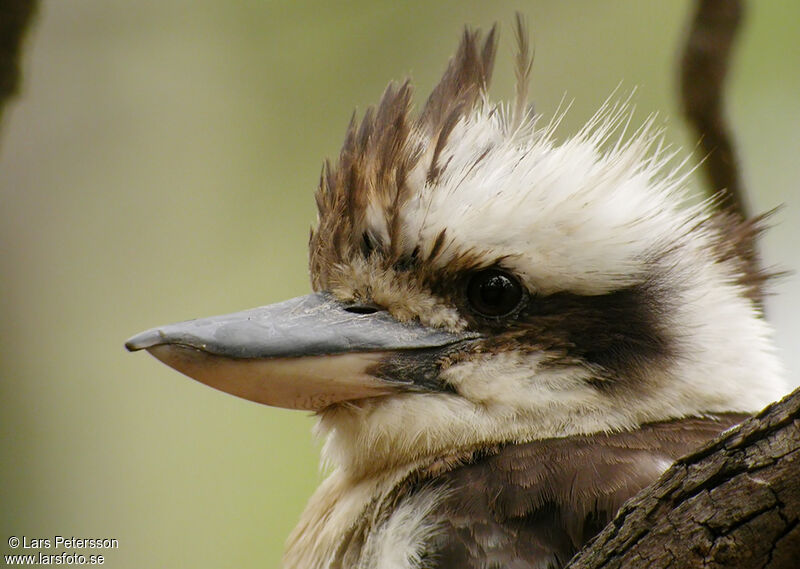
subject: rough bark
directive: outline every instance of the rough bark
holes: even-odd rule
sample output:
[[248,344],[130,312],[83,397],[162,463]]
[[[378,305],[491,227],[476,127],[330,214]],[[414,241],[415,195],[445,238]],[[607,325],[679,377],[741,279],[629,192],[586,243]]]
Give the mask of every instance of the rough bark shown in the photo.
[[0,119],[1,119],[7,103],[18,91],[20,80],[20,67],[19,62],[23,39],[37,7],[37,3],[33,0],[0,0]]
[[800,399],[800,389],[729,431],[697,452],[678,461],[654,484],[624,505],[613,522],[568,564],[568,569],[635,569],[680,568],[795,569],[800,565]]

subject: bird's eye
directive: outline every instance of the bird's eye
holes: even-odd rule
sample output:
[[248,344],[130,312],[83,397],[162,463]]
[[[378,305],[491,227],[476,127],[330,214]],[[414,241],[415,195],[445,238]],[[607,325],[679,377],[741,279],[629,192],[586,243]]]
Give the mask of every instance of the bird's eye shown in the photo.
[[505,272],[495,269],[488,269],[476,273],[469,279],[467,287],[467,298],[472,309],[484,317],[501,317],[512,313],[519,305],[523,297],[523,288],[515,277]]

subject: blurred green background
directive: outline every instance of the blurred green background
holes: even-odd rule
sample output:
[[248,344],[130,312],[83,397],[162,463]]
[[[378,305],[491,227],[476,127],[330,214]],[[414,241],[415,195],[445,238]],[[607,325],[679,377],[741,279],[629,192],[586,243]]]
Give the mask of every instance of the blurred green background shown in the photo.
[[[301,3],[275,2],[73,0],[44,3],[26,44],[22,96],[6,111],[0,145],[0,460],[0,551],[8,553],[8,536],[51,537],[56,534],[120,539],[120,548],[105,552],[109,567],[277,567],[284,541],[321,476],[317,467],[318,447],[310,432],[314,419],[303,413],[267,408],[202,387],[144,355],[124,352],[124,339],[150,326],[269,303],[308,292],[306,242],[315,214],[312,198],[322,159],[336,154],[352,110],[376,102],[388,80],[412,76],[422,100],[444,68],[464,23],[485,27],[500,21],[502,34],[493,94],[497,99],[513,92],[511,24],[515,9],[528,15],[536,49],[532,92],[538,111],[549,117],[565,94],[576,101],[561,128],[562,136],[575,131],[620,83],[622,98],[635,86],[638,119],[658,110],[669,129],[669,140],[691,151],[696,147],[677,114],[674,79],[676,48],[683,36],[691,4],[686,1],[498,1]],[[729,104],[757,211],[785,204],[764,242],[767,262],[788,269],[800,269],[800,4],[794,0],[753,2],[734,66]],[[768,306],[793,384],[797,382],[800,287],[796,276],[782,280]]]

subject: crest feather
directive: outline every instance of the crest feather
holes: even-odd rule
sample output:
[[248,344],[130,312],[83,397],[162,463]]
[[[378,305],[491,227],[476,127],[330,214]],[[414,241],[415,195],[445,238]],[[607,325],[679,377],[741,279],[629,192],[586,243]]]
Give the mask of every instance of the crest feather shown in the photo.
[[467,110],[474,106],[480,95],[486,92],[490,83],[497,46],[496,26],[493,26],[481,47],[481,31],[465,29],[457,53],[450,61],[444,75],[427,100],[420,117],[420,123],[429,127],[431,133],[437,132],[447,120],[454,107],[459,106]]
[[434,147],[426,181],[433,183],[440,172],[439,156],[455,126],[484,96],[490,82],[497,46],[496,25],[483,41],[480,30],[465,29],[457,53],[451,60],[442,78],[431,94],[418,118],[411,118],[412,88],[408,80],[401,84],[390,83],[377,106],[368,108],[360,122],[353,116],[347,129],[343,145],[335,165],[328,161],[324,164],[316,199],[318,214],[318,227],[312,230],[310,240],[310,266],[313,289],[323,288],[333,267],[357,256],[381,255],[389,264],[402,263],[401,211],[411,194],[407,180],[429,143]]

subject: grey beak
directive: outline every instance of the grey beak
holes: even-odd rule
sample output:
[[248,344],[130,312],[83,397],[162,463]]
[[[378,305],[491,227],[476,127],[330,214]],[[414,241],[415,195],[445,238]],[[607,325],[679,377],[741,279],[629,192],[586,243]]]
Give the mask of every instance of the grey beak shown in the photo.
[[[426,327],[417,323],[401,323],[384,311],[368,307],[345,305],[326,293],[316,293],[275,304],[230,314],[195,320],[154,328],[133,337],[124,344],[130,352],[145,349],[165,363],[191,377],[218,389],[261,403],[282,407],[317,410],[336,402],[389,394],[401,390],[431,388],[431,377],[438,375],[438,360],[464,342],[477,336],[472,333],[456,333]],[[405,355],[410,356],[413,366],[398,365]],[[402,376],[391,372],[402,367],[407,373]]]

